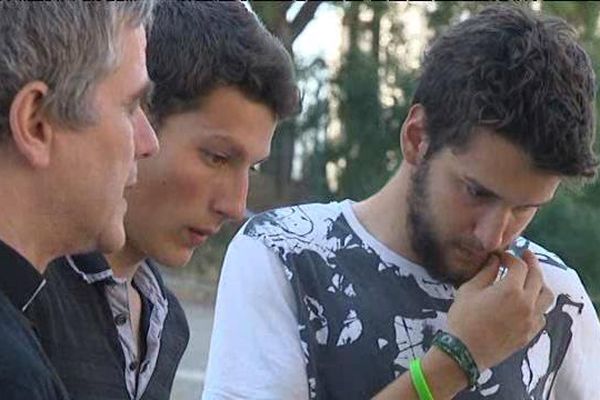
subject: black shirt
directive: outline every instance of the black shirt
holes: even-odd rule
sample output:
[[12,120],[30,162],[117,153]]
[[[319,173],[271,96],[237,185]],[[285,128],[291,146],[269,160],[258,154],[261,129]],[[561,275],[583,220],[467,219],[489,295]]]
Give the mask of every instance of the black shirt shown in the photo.
[[68,399],[67,393],[43,351],[28,321],[22,314],[45,284],[42,277],[29,262],[9,246],[0,241],[0,396],[4,400]]

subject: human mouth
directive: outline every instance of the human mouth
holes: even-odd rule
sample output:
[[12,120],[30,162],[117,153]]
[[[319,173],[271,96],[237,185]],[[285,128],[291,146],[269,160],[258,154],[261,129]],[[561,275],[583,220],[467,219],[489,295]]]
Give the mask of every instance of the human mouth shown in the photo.
[[202,244],[207,240],[209,236],[213,235],[218,230],[214,229],[210,229],[190,227],[187,229],[189,241],[192,246],[198,246]]
[[470,263],[470,264],[478,266],[483,265],[490,255],[484,252],[477,251],[460,246],[458,246],[457,249],[461,257],[462,258]]

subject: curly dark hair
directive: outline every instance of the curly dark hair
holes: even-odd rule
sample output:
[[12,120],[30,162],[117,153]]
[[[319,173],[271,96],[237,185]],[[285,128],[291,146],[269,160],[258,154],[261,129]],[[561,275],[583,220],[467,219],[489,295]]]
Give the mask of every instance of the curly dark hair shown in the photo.
[[201,101],[217,87],[232,86],[242,91],[248,98],[268,106],[280,120],[297,114],[300,110],[300,99],[292,61],[289,54],[279,40],[266,30],[260,22],[240,1],[218,2],[158,1],[155,8],[153,27],[148,39],[147,50],[147,61],[149,74],[155,85],[153,93],[148,105],[149,116],[154,124],[159,125],[168,115],[188,111],[200,106]]
[[491,6],[472,17],[450,28],[436,40],[425,54],[422,73],[412,102],[424,105],[427,118],[427,132],[430,143],[428,158],[447,145],[460,150],[466,145],[478,126],[486,127],[520,147],[528,154],[536,168],[567,177],[594,177],[598,161],[592,149],[595,135],[595,77],[589,56],[577,42],[575,31],[562,19],[541,15],[522,7],[512,6]]

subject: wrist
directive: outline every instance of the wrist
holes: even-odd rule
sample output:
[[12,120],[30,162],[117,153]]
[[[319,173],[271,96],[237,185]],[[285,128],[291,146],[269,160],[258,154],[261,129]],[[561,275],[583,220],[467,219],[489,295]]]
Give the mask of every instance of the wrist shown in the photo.
[[468,386],[468,380],[466,375],[456,361],[437,347],[432,347],[421,360],[422,369],[434,398],[435,399],[448,399],[452,398],[459,392]]
[[460,339],[450,333],[439,330],[435,335],[432,344],[433,346],[438,348],[455,360],[455,361],[466,375],[468,381],[470,386],[476,386],[480,375],[479,368],[474,360],[470,351]]

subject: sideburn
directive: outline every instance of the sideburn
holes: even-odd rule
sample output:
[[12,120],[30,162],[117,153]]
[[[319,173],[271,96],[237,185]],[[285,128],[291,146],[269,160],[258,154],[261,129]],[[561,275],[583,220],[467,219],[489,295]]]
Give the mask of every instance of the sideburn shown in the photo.
[[427,190],[427,186],[430,168],[430,159],[425,158],[417,167],[411,178],[412,187],[408,197],[408,210],[407,227],[410,234],[411,246],[413,251],[416,255],[422,267],[426,269],[432,277],[444,281],[448,281],[445,271],[443,258],[430,220],[431,214],[429,194]]

